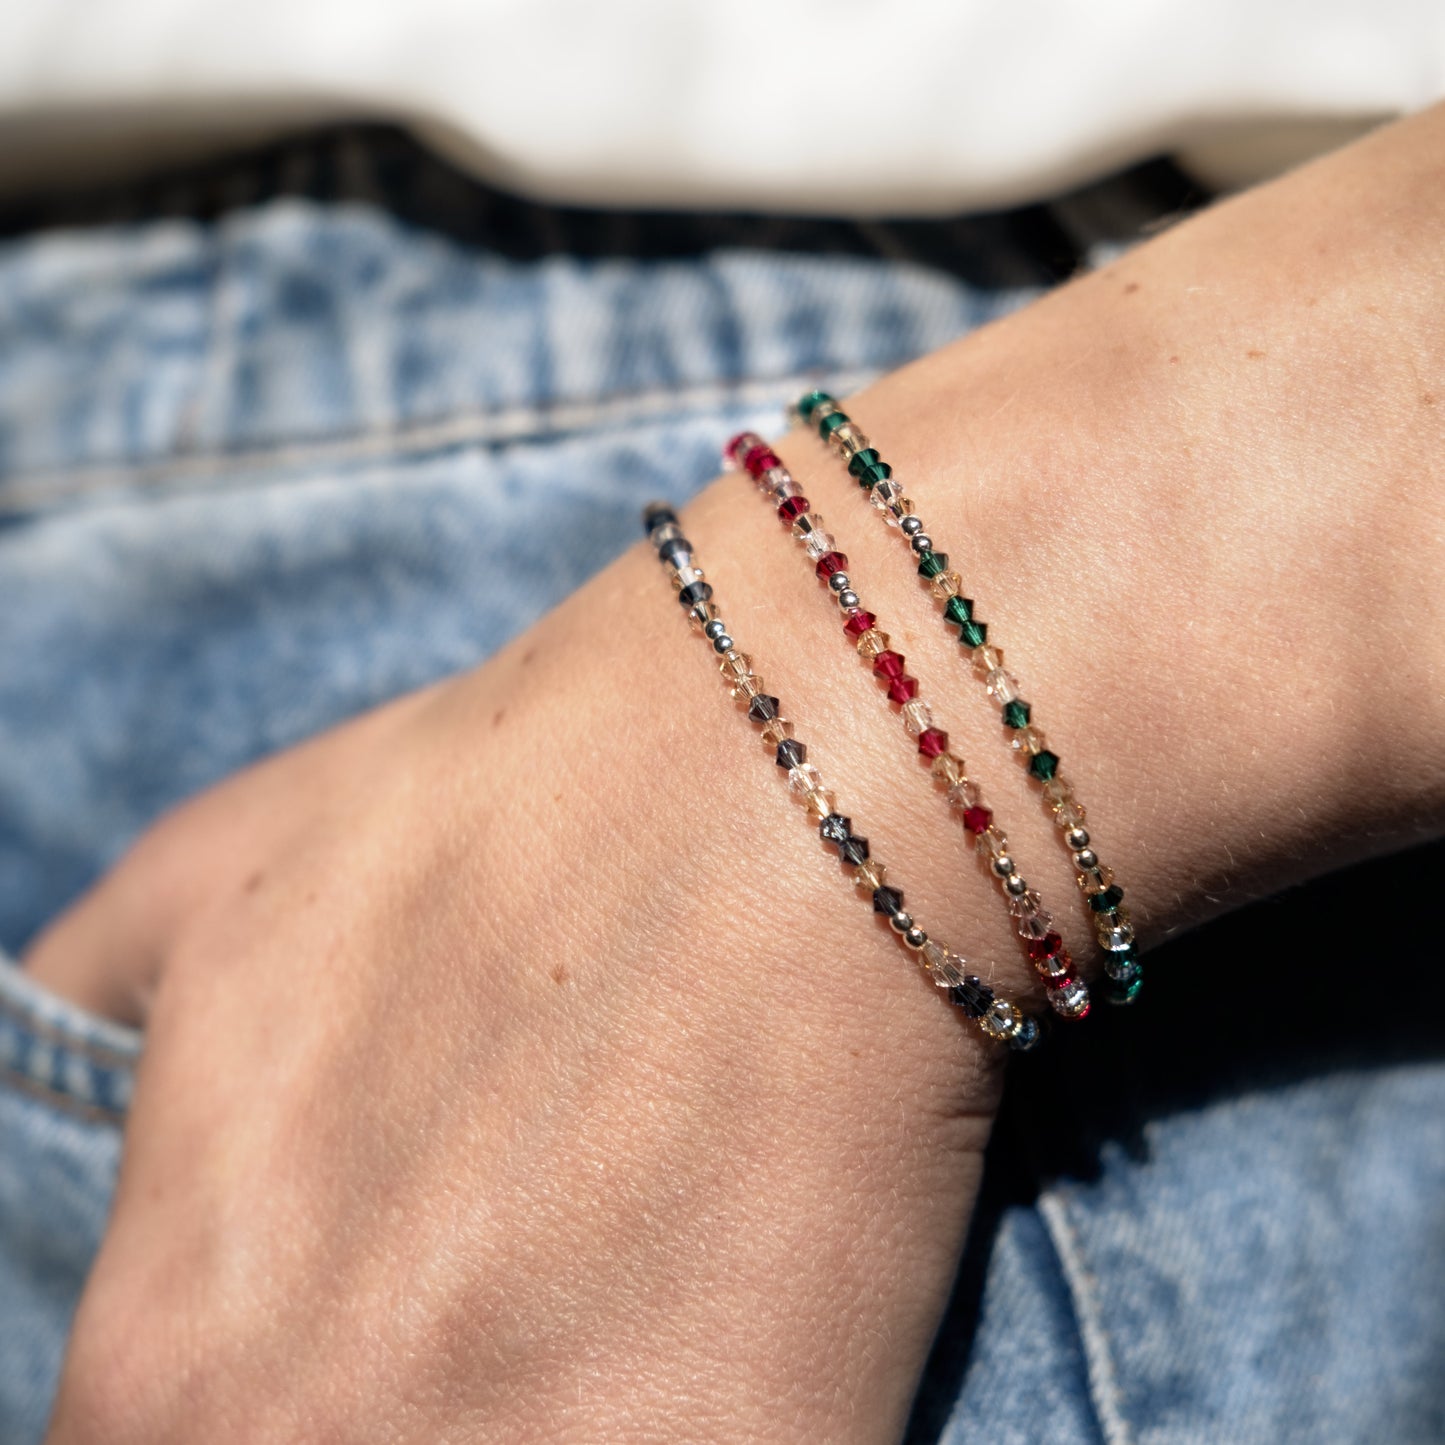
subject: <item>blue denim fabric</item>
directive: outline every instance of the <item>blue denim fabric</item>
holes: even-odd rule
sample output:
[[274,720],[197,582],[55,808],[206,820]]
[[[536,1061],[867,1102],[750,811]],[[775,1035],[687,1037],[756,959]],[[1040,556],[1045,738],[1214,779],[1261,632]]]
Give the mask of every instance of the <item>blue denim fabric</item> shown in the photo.
[[[0,667],[0,943],[14,952],[166,806],[250,761],[386,698],[483,659],[636,538],[638,504],[655,494],[683,500],[715,472],[718,441],[743,424],[770,430],[807,380],[844,389],[1027,300],[1028,289],[971,285],[942,269],[878,257],[734,246],[687,256],[517,256],[399,222],[373,207],[281,199],[218,216],[45,234],[0,247]],[[991,1171],[1027,1184],[985,1207],[920,1396],[910,1440],[960,1442],[1439,1442],[1445,1436],[1445,1065],[1429,1039],[1403,1056],[1301,1063],[1285,1077],[1229,1076],[1166,1098],[1144,1077],[1142,1124],[1102,1138],[1085,1167],[1033,1158],[1027,1108],[1003,1122]],[[39,1440],[68,1321],[104,1222],[137,1037],[43,996],[12,966],[0,964],[0,1443]],[[1263,962],[1240,934],[1228,936],[1235,979]],[[1196,1048],[1213,1059],[1234,1039],[1223,1016]],[[1127,1020],[1137,1030],[1173,1028],[1166,980],[1161,1016]],[[1019,1095],[1057,1100],[1045,1073]]]

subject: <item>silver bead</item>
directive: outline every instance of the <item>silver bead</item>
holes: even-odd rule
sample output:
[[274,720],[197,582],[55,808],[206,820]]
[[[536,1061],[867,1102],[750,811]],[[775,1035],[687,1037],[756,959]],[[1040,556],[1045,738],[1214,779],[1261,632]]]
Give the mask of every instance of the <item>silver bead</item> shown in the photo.
[[903,935],[903,941],[908,948],[915,951],[922,950],[928,940],[928,935],[923,929],[915,925],[909,928]]
[[927,533],[917,532],[912,537],[911,545],[914,552],[920,556],[933,549],[933,540]]
[[1088,847],[1090,840],[1090,835],[1086,829],[1080,826],[1071,828],[1064,835],[1066,845],[1072,849],[1081,850]]
[[1006,878],[1014,874],[1016,866],[1013,859],[1007,853],[1003,853],[993,859],[990,866],[996,877]]
[[724,632],[713,639],[714,650],[721,655],[731,651],[735,645],[734,640]]
[[1073,862],[1080,871],[1091,871],[1098,867],[1098,859],[1096,853],[1091,848],[1083,847],[1073,853]]
[[720,619],[713,619],[706,623],[703,630],[706,637],[710,640],[714,640],[721,636],[725,635],[725,626]]
[[829,577],[829,585],[832,591],[839,593],[849,588],[849,578],[845,572],[836,572]]
[[839,594],[838,600],[841,610],[850,611],[860,605],[860,600],[854,591],[847,589]]
[[904,934],[913,928],[914,924],[911,914],[903,910],[899,910],[890,916],[889,921],[890,927],[899,934]]
[[922,531],[923,524],[921,519],[916,516],[911,515],[903,518],[900,523],[900,528],[906,536],[911,537]]
[[1011,896],[1018,897],[1028,892],[1029,886],[1027,882],[1021,875],[1014,873],[1005,879],[1005,889]]

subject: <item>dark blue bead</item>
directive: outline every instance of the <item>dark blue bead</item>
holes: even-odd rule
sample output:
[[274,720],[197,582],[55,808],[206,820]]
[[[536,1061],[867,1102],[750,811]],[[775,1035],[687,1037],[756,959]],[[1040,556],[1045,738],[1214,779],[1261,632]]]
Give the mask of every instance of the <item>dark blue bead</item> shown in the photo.
[[663,543],[658,550],[658,555],[661,561],[674,567],[680,567],[690,560],[693,549],[691,544],[686,538],[676,538]]
[[874,890],[872,897],[875,912],[890,916],[902,910],[904,900],[902,892],[887,886]]
[[758,694],[751,699],[747,711],[749,718],[756,723],[765,723],[776,719],[778,715],[779,700],[775,697],[764,694]]
[[845,842],[851,833],[851,820],[845,816],[830,813],[820,821],[819,830],[821,837],[827,842],[836,846]]
[[994,1003],[994,995],[992,989],[975,976],[967,976],[961,984],[951,986],[948,991],[949,1000],[964,1012],[971,1020],[981,1018]]
[[713,595],[713,588],[706,582],[695,582],[680,589],[678,596],[680,603],[685,607],[689,607],[703,601],[710,601]]
[[642,516],[645,531],[649,534],[660,526],[670,523],[677,524],[676,514],[669,505],[661,503],[650,503],[644,510]]
[[776,752],[776,761],[778,766],[789,769],[803,764],[806,760],[806,748],[802,743],[792,739],[786,739],[778,745]]
[[866,862],[869,856],[869,846],[868,841],[865,837],[851,836],[839,847],[840,856],[844,862],[856,866]]

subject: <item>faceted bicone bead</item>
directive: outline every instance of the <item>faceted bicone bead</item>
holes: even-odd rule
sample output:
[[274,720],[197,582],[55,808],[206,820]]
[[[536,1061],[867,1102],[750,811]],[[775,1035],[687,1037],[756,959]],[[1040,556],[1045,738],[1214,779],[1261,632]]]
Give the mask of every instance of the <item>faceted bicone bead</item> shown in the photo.
[[703,580],[683,586],[678,593],[679,602],[686,607],[690,607],[701,601],[711,601],[713,594],[712,586]]
[[1025,1015],[1022,1019],[1018,1030],[1008,1042],[1009,1049],[1016,1052],[1026,1052],[1032,1050],[1037,1044],[1042,1036],[1038,1023],[1033,1017]]
[[946,787],[951,787],[963,781],[966,775],[964,761],[949,751],[936,758],[931,766],[932,776]]
[[673,509],[667,503],[655,502],[645,507],[643,514],[643,522],[645,531],[650,534],[664,525],[676,525],[678,520]]
[[889,479],[877,484],[871,489],[870,500],[880,510],[884,510],[893,502],[903,497],[903,490],[900,484]]
[[762,679],[753,674],[745,677],[732,680],[730,684],[731,695],[736,699],[753,698],[765,692],[766,686]]
[[905,674],[891,681],[886,694],[892,702],[900,704],[907,704],[916,697],[919,685],[916,679]]
[[853,880],[856,886],[871,893],[883,887],[886,879],[887,869],[880,861],[871,858],[855,871]]
[[1034,777],[1047,781],[1053,778],[1060,762],[1057,754],[1045,749],[1030,757],[1029,770]]
[[855,639],[860,637],[871,629],[876,620],[876,615],[860,608],[856,608],[847,614],[843,624],[844,629],[847,634]]
[[751,448],[743,454],[742,461],[743,469],[756,480],[769,471],[778,468],[782,465],[781,460],[769,445],[763,445]]
[[800,486],[792,476],[784,471],[780,475],[776,473],[770,474],[778,478],[769,487],[770,494],[776,502],[780,502],[803,495]]
[[816,562],[828,554],[834,552],[836,545],[834,537],[826,531],[816,530],[804,539],[804,547],[809,557]]
[[1005,899],[1010,912],[1016,918],[1031,915],[1038,915],[1043,912],[1040,895],[1034,889],[1028,889],[1020,895],[1006,894]]
[[914,503],[905,496],[900,495],[888,504],[885,510],[885,521],[890,526],[898,526],[906,518],[914,514]]
[[751,699],[747,711],[749,719],[756,723],[770,722],[778,717],[779,700],[775,697],[764,693],[760,693]]
[[947,750],[948,735],[945,731],[931,727],[924,730],[918,737],[918,750],[920,754],[934,760]]
[[1027,951],[1031,959],[1036,963],[1042,962],[1058,955],[1065,949],[1062,938],[1057,932],[1049,932],[1041,938],[1030,943]]
[[819,434],[823,439],[827,439],[840,427],[851,420],[845,413],[838,409],[823,418],[819,425]]
[[805,763],[789,770],[788,777],[790,789],[796,795],[800,796],[804,793],[821,788],[821,778],[816,767]]
[[972,659],[975,670],[979,676],[987,680],[990,673],[1002,668],[1004,655],[1002,649],[985,645],[976,649]]
[[866,658],[875,659],[889,650],[890,636],[881,630],[870,629],[859,636],[857,644],[857,651]]
[[951,806],[965,812],[980,805],[982,796],[981,791],[977,784],[965,777],[948,788],[946,796]]
[[802,495],[797,495],[784,500],[778,505],[777,512],[780,518],[786,522],[791,523],[810,511],[810,503],[807,497]]
[[780,744],[793,738],[795,729],[793,724],[784,718],[778,717],[769,722],[762,728],[760,736],[763,744],[769,747],[776,747]]
[[1100,915],[1095,921],[1097,938],[1102,948],[1111,952],[1128,947],[1135,942],[1135,932],[1126,910],[1120,906],[1113,913]]
[[1054,806],[1054,821],[1064,830],[1082,826],[1086,820],[1086,811],[1083,805],[1070,798],[1067,802]]
[[958,626],[972,617],[972,600],[959,595],[950,596],[943,609],[943,615],[948,622]]
[[919,736],[932,725],[932,715],[928,705],[921,700],[914,700],[903,707],[900,714],[906,730],[910,736]]
[[993,815],[990,808],[977,804],[964,808],[962,821],[966,830],[977,837],[981,841],[991,830]]
[[1061,986],[1047,989],[1047,999],[1054,1011],[1064,1018],[1077,1021],[1086,1017],[1090,1009],[1090,1000],[1087,986],[1079,978],[1073,978]]
[[815,569],[817,575],[821,580],[825,580],[838,572],[846,571],[848,564],[848,559],[846,555],[836,551],[829,551],[821,556],[818,560]]
[[986,1012],[978,1021],[982,1029],[989,1037],[1005,1042],[1018,1031],[1022,1023],[1022,1014],[1016,1006],[1007,1000],[995,999]]
[[906,660],[904,656],[890,650],[877,653],[873,660],[873,670],[876,676],[892,679],[903,675]]
[[[660,562],[677,569],[692,565],[693,550],[688,540],[680,534],[662,541],[657,548]],[[676,528],[664,528],[663,531],[676,531]]]
[[1110,980],[1117,983],[1127,984],[1142,976],[1142,966],[1136,958],[1122,963],[1116,961],[1117,955],[1106,955],[1105,971]]
[[820,403],[833,403],[834,399],[829,393],[820,389],[814,389],[805,394],[796,404],[795,409],[799,417],[805,422],[811,420],[813,411]]
[[991,823],[975,835],[975,845],[978,852],[990,860],[995,860],[1008,852],[1008,836]]
[[1022,729],[1028,726],[1030,718],[1031,710],[1028,703],[1015,699],[1007,702],[1003,706],[1001,716],[1004,725],[1011,729]]
[[1051,929],[1053,925],[1052,915],[1045,909],[1032,913],[1025,913],[1015,917],[1015,929],[1019,936],[1025,940],[1033,940],[1045,936]]
[[873,489],[880,483],[890,478],[892,474],[891,466],[887,463],[879,462],[865,468],[857,474],[857,479],[861,487]]
[[1114,881],[1114,872],[1108,865],[1098,863],[1096,867],[1078,872],[1076,879],[1079,886],[1086,896],[1104,892]]
[[824,528],[824,522],[821,514],[810,512],[797,518],[793,521],[790,531],[795,539],[802,541]]
[[902,909],[904,900],[902,892],[891,887],[881,886],[874,890],[872,902],[875,912],[889,916],[893,915]]
[[947,570],[948,554],[930,550],[921,554],[917,570],[920,576],[930,579],[937,577]]
[[1124,978],[1127,970],[1141,966],[1136,946],[1132,943],[1107,952],[1104,961],[1105,972],[1112,978]]
[[1047,802],[1056,807],[1073,800],[1073,789],[1071,784],[1062,777],[1057,776],[1044,784],[1040,791]]
[[829,814],[820,821],[819,828],[820,836],[827,842],[836,846],[845,841],[851,834],[851,821],[848,817],[836,814]]
[[845,458],[849,461],[860,452],[870,448],[869,439],[856,424],[850,421],[842,427],[834,434],[833,441]]
[[752,431],[744,431],[731,438],[724,447],[723,454],[724,464],[736,469],[741,467],[743,456],[755,447],[765,445],[762,438]]
[[933,597],[937,600],[951,599],[961,591],[962,579],[956,571],[946,570],[932,579],[930,583],[930,590]]
[[1019,694],[1019,686],[1016,679],[1001,667],[989,671],[984,676],[986,689],[996,702],[1006,705],[1015,700]]
[[881,456],[875,448],[869,447],[856,452],[850,459],[848,465],[849,473],[856,478],[866,468],[881,461]]
[[777,765],[787,770],[802,765],[806,760],[807,750],[804,744],[793,739],[786,739],[778,744],[775,756]]
[[976,620],[970,620],[960,625],[960,640],[962,645],[972,648],[977,648],[985,642],[987,634],[987,624]]
[[[1071,973],[1074,967],[1072,959],[1066,948],[1035,961],[1036,970],[1046,983],[1053,979],[1062,977]],[[1028,947],[1033,948],[1044,940],[1033,938],[1028,940]]]
[[780,465],[764,473],[756,479],[759,489],[777,499],[783,494],[778,490],[785,484],[793,484],[794,480],[786,468]]
[[822,787],[803,791],[800,795],[801,800],[807,809],[810,817],[816,820],[836,811],[837,799],[833,792]]
[[870,850],[867,838],[859,836],[851,836],[839,846],[839,853],[843,862],[856,866],[863,864],[868,860]]
[[1138,997],[1142,988],[1143,981],[1142,977],[1137,977],[1127,983],[1111,983],[1108,992],[1108,999],[1111,1004],[1118,1005],[1128,1005],[1134,1003]]
[[923,964],[936,985],[947,988],[963,982],[964,975],[962,967],[963,960],[952,954],[945,946],[930,938],[924,945],[921,954]]
[[1108,886],[1104,891],[1090,895],[1089,900],[1090,907],[1095,913],[1104,914],[1112,914],[1116,912],[1122,902],[1124,894],[1122,889],[1118,884]]
[[707,622],[717,620],[721,614],[715,604],[709,601],[705,601],[696,604],[688,611],[689,619],[695,629],[700,630],[705,626]]
[[719,669],[726,676],[737,678],[745,677],[751,674],[751,659],[749,655],[736,650],[732,650],[723,656],[719,663]]
[[949,993],[950,1002],[961,1009],[971,1020],[982,1021],[995,1002],[992,989],[977,977],[969,975],[961,983],[950,988]]

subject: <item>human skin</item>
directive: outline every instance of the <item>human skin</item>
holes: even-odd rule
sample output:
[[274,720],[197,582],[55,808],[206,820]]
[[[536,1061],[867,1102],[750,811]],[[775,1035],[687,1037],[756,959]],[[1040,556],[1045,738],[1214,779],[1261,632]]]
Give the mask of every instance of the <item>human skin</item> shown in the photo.
[[[228,781],[161,822],[102,883],[35,943],[26,964],[40,983],[147,1028],[113,1220],[81,1303],[50,1438],[52,1445],[140,1442],[896,1441],[957,1264],[1004,1065],[911,964],[816,839],[640,544],[484,668],[393,703]],[[1436,109],[1170,230],[1104,270],[875,384],[847,405],[902,478],[1033,703],[1148,944],[1305,876],[1440,832],[1445,822],[1445,327],[1445,111]],[[866,671],[845,653],[836,612],[750,484],[732,476],[709,487],[683,515],[729,624],[923,924],[1006,990],[1031,986],[999,901]],[[851,558],[850,571],[924,688],[1081,960],[1089,951],[1066,856],[900,549],[817,440],[799,434],[779,448]]]

